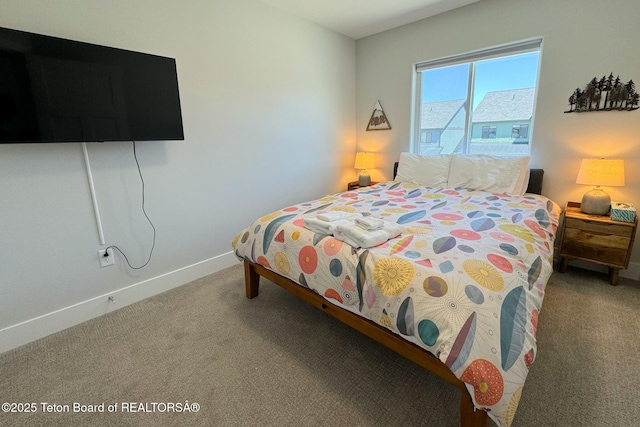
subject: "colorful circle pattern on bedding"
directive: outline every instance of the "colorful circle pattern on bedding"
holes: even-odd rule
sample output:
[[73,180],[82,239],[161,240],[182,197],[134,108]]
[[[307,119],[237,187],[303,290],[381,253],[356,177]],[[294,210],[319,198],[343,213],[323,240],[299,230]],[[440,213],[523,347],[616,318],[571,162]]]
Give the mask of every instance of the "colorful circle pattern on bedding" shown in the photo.
[[[535,334],[546,282],[552,270],[553,241],[556,233],[560,208],[553,202],[541,196],[510,197],[491,193],[461,189],[431,189],[407,183],[390,182],[297,205],[263,216],[234,239],[233,246],[238,256],[256,262],[314,290],[325,297],[390,329],[430,351],[446,364],[468,387],[477,407],[490,409],[489,415],[501,425],[510,425],[520,397],[523,384],[536,352]],[[403,226],[403,234],[371,249],[354,248],[331,236],[315,233],[304,227],[303,218],[334,211],[376,217]]]

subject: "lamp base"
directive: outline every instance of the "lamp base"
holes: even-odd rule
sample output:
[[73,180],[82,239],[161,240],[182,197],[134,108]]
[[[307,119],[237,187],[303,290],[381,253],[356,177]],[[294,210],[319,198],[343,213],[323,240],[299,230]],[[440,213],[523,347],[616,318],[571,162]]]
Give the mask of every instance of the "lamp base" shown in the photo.
[[361,172],[358,178],[358,182],[359,186],[367,186],[371,185],[371,178],[369,174],[365,172],[362,173]]
[[611,197],[598,186],[584,194],[581,203],[581,211],[586,214],[599,215],[606,215],[609,211],[611,207]]

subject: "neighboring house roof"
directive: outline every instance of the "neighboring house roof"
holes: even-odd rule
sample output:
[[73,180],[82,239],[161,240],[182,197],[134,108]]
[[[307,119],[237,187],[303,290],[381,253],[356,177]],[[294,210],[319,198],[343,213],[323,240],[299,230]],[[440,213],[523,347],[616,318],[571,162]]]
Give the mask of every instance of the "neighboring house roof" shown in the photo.
[[534,88],[520,89],[488,92],[476,108],[473,114],[473,123],[484,122],[517,121],[529,120],[532,118],[534,99]]
[[457,99],[459,100],[422,103],[421,120],[421,129],[442,129],[446,128],[449,122],[453,119],[460,109],[464,107],[466,100],[464,99]]

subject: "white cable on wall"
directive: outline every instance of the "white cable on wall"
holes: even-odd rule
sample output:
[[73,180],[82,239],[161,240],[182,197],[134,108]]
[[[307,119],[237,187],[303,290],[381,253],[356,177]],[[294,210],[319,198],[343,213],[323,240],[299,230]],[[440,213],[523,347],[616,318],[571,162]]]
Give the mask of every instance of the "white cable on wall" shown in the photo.
[[89,156],[86,143],[83,142],[82,144],[87,174],[94,210],[95,217],[99,235],[101,245],[105,245],[105,240],[102,226],[99,208],[96,195],[90,163]]

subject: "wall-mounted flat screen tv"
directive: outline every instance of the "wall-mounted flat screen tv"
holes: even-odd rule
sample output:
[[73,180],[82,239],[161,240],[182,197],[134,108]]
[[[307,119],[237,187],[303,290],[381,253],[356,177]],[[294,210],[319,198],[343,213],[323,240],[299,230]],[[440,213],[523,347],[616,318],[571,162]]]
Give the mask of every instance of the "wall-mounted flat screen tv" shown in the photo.
[[0,28],[0,143],[28,143],[180,140],[184,138],[175,59],[9,29]]

